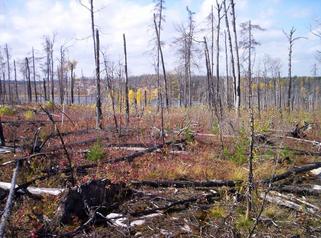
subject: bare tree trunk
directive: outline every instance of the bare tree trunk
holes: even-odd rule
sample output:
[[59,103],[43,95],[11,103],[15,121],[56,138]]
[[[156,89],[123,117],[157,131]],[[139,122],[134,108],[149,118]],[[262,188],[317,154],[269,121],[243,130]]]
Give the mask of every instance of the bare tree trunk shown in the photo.
[[1,115],[0,118],[0,144],[1,146],[5,146],[5,139],[3,131],[2,121],[1,120]]
[[53,42],[51,42],[50,45],[50,50],[51,66],[51,98],[53,103],[55,102],[54,99],[55,101],[54,91],[55,93],[54,77],[54,65],[53,50]]
[[129,97],[128,92],[129,94],[128,83],[128,73],[127,56],[126,38],[125,34],[123,34],[123,40],[124,50],[124,54],[125,66],[124,64],[125,70],[125,101],[126,109],[125,107],[126,113],[126,124],[128,127],[129,123],[129,116],[130,112],[129,103]]
[[208,98],[208,102],[210,109],[212,106],[212,89],[211,85],[212,75],[211,68],[211,64],[210,60],[208,47],[206,37],[204,37],[204,44],[205,48],[204,51],[205,59],[207,74],[207,83],[208,89],[207,87]]
[[31,85],[30,72],[29,61],[27,57],[25,59],[26,66],[26,70],[27,84],[28,100],[29,103],[33,102],[32,101],[32,92]]
[[154,13],[154,24],[157,40],[158,47],[157,47],[159,51],[160,56],[162,65],[163,77],[164,77],[165,93],[166,108],[168,109],[169,105],[168,88],[167,78],[165,66],[164,60],[163,53],[161,45],[160,34],[160,28],[158,28],[156,21],[156,16]]
[[19,101],[18,90],[17,76],[16,67],[16,63],[14,59],[14,72],[15,86],[15,99],[17,103]]
[[236,20],[235,9],[235,5],[234,0],[230,0],[231,7],[232,13],[232,23],[234,35],[234,47],[236,55],[237,76],[236,81],[236,94],[235,107],[237,111],[237,112],[239,116],[240,111],[241,99],[241,94],[240,85],[241,73],[240,64],[239,51],[237,35]]
[[11,187],[9,193],[4,210],[4,211],[1,218],[0,225],[0,237],[3,238],[5,234],[5,227],[8,219],[9,219],[11,211],[14,198],[16,183],[16,181],[18,173],[20,166],[20,160],[17,160],[15,169],[12,176],[11,183]]
[[100,79],[100,64],[99,53],[100,47],[99,32],[97,28],[96,30],[96,51],[97,49],[96,56],[96,88],[97,92],[96,99],[96,128],[98,129],[102,129],[102,117],[101,98]]
[[237,82],[235,68],[235,61],[234,56],[232,39],[231,34],[229,22],[228,16],[228,12],[226,4],[226,1],[223,1],[224,6],[225,20],[227,32],[228,40],[229,44],[230,56],[232,72],[233,82],[233,94],[234,104],[236,108],[237,102]]
[[96,62],[97,50],[95,35],[95,28],[94,13],[94,9],[93,0],[90,0],[90,5],[91,21],[91,25],[92,35],[94,47],[94,54],[95,60]]
[[71,104],[74,104],[74,79],[75,81],[74,76],[75,78],[74,71],[74,65],[73,62],[70,66],[70,75],[71,83],[70,88]]
[[221,121],[223,116],[222,97],[220,89],[220,61],[220,26],[222,17],[221,15],[222,5],[218,3],[218,1],[216,2],[217,6],[217,27],[216,46],[216,77],[217,81],[216,90],[216,95],[219,108],[219,120]]
[[[303,38],[301,37],[295,37],[294,39],[294,34],[296,30],[293,26],[289,34],[288,34],[284,32],[288,40],[289,44],[288,63],[288,77],[289,83],[288,90],[287,107],[289,112],[290,112],[292,107],[293,110],[293,106],[294,98],[292,95],[292,58],[293,46],[296,40]],[[292,106],[291,107],[291,102],[292,102]]]
[[226,77],[226,96],[226,104],[229,110],[231,108],[230,99],[230,90],[229,73],[228,53],[227,38],[227,33],[228,32],[224,31],[224,38],[225,54],[225,61]]
[[[117,133],[120,133],[118,126],[117,115],[116,116],[115,101],[115,97],[113,88],[112,83],[112,81],[113,77],[110,78],[108,74],[107,60],[108,59],[104,58],[104,62],[106,74],[107,85],[109,94],[111,99],[112,104],[113,120],[114,118],[115,128]],[[112,73],[113,75],[113,72]]]
[[7,67],[8,83],[8,93],[9,103],[12,104],[13,100],[11,88],[11,72],[10,67],[9,52],[8,46],[6,43],[5,50],[7,62]]
[[3,101],[6,102],[7,95],[6,88],[6,78],[5,73],[4,71],[2,75],[3,77],[3,85],[2,83],[3,89],[2,88],[3,97]]
[[37,103],[38,101],[37,88],[36,83],[36,79],[35,64],[34,49],[33,47],[32,49],[32,53],[33,69],[33,77],[34,87],[35,99]]
[[248,102],[250,115],[250,127],[251,131],[250,140],[250,151],[248,161],[248,176],[247,197],[247,201],[246,218],[249,219],[252,208],[252,203],[253,177],[253,160],[254,154],[253,156],[254,144],[254,114],[252,104],[252,76],[251,67],[252,69],[251,61],[252,39],[252,35],[251,30],[252,28],[251,21],[249,21],[248,29],[249,33],[248,52],[248,62],[249,60],[248,67],[249,89],[249,100]]

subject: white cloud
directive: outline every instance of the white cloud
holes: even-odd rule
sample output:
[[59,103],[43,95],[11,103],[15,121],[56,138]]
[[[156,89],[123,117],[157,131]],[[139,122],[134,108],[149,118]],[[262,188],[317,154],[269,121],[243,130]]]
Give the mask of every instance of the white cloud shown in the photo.
[[[78,60],[78,74],[82,68],[87,75],[93,73],[94,65],[89,11],[79,4],[78,0],[29,0],[24,2],[24,6],[12,7],[0,13],[0,45],[8,43],[12,51],[13,57],[23,59],[31,50],[32,45],[41,53],[43,36],[57,33],[56,44],[56,55],[61,44],[73,44],[69,50],[69,58]],[[133,0],[95,0],[96,9],[102,9],[96,13],[96,24],[101,32],[101,47],[106,50],[110,58],[116,61],[123,58],[123,43],[122,34],[126,32],[128,52],[129,68],[131,74],[137,74],[153,72],[152,58],[148,51],[152,48],[151,43],[154,29],[152,20],[153,2],[144,3]],[[274,57],[282,58],[283,65],[286,65],[287,57],[287,43],[282,31],[283,26],[279,25],[280,13],[278,7],[282,0],[265,0],[267,7],[256,11],[252,11],[253,7],[252,0],[237,0],[236,4],[237,18],[238,23],[251,19],[253,23],[261,25],[267,31],[255,33],[257,39],[263,45],[258,48],[258,58],[267,53]],[[197,4],[193,1],[187,0],[181,0],[174,3],[167,1],[168,6],[165,12],[166,20],[162,34],[162,38],[165,42],[164,51],[168,70],[173,70],[177,59],[176,50],[172,43],[176,35],[175,26],[186,20],[187,16],[185,6],[191,4]],[[308,41],[298,43],[295,52],[295,57],[302,61],[293,68],[302,74],[310,72],[306,69],[313,59],[307,59],[319,46],[319,41],[310,34]],[[195,18],[197,27],[205,28],[206,18],[210,11],[211,5],[216,2],[212,0],[200,0]],[[291,15],[292,7],[286,15],[295,19],[300,18],[306,18],[310,16],[310,9],[302,11],[293,10],[297,15]],[[202,32],[197,37],[201,39],[206,32]],[[223,18],[222,25],[224,31],[225,22]],[[88,0],[82,0],[85,4]],[[174,4],[174,8],[168,7]]]

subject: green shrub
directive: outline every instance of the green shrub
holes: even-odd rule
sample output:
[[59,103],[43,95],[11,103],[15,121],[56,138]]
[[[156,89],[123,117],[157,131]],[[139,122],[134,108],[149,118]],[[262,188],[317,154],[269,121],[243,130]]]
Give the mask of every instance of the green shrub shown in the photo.
[[240,165],[245,163],[246,161],[247,163],[247,153],[249,146],[249,139],[246,134],[245,132],[246,131],[241,129],[240,134],[237,140],[235,145],[234,150],[232,153],[230,152],[226,149],[224,149],[224,156],[234,162]]
[[253,223],[254,222],[250,219],[246,218],[246,216],[244,215],[240,215],[236,220],[236,228],[239,230],[247,231],[248,230],[252,227]]
[[227,212],[225,208],[221,206],[216,206],[212,207],[209,211],[210,216],[214,218],[225,218],[227,216]]
[[105,154],[103,147],[100,141],[97,141],[90,149],[86,156],[87,160],[94,161],[98,161],[104,158]]
[[55,106],[54,102],[50,101],[47,101],[44,106],[45,108],[49,110],[53,110]]
[[33,111],[29,110],[25,112],[24,115],[25,120],[33,120],[35,117],[35,113]]
[[216,135],[219,134],[220,131],[219,124],[218,122],[214,122],[212,125],[211,132]]
[[6,116],[4,115],[10,116],[15,114],[15,112],[11,107],[5,106],[0,106],[0,116]]

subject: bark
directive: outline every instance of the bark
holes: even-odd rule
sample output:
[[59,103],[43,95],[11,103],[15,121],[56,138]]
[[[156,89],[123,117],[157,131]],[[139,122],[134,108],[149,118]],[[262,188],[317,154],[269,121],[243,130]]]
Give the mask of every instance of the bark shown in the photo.
[[96,91],[97,89],[96,96],[96,128],[98,129],[102,129],[102,122],[103,116],[102,118],[101,97],[100,78],[100,56],[99,52],[100,48],[99,33],[98,29],[96,29],[96,51],[97,49],[96,56]]
[[126,124],[128,127],[129,123],[129,116],[130,112],[129,103],[129,99],[128,78],[128,73],[127,56],[126,38],[125,34],[123,34],[123,38],[124,52],[124,56],[125,66],[124,64],[125,70],[125,102],[126,120]]
[[241,96],[240,85],[241,73],[240,64],[239,49],[237,35],[236,21],[235,6],[234,0],[230,0],[232,16],[232,22],[234,37],[234,46],[236,57],[237,76],[236,79],[236,94],[235,107],[237,111],[237,112],[239,116],[239,112],[241,103]]
[[249,21],[248,28],[249,39],[248,54],[248,62],[249,60],[248,67],[249,91],[249,99],[248,103],[249,107],[250,126],[251,131],[250,140],[250,152],[248,160],[248,176],[247,197],[247,204],[246,217],[249,219],[252,208],[252,201],[253,179],[253,172],[254,142],[254,114],[252,106],[252,71],[251,73],[252,66],[251,61],[252,39],[252,34],[251,30],[252,28],[251,21]]
[[0,225],[0,237],[3,238],[5,234],[5,227],[8,219],[9,219],[11,211],[15,193],[15,189],[16,181],[20,166],[20,162],[19,159],[16,163],[16,166],[12,176],[11,183],[11,185],[9,193],[5,207],[1,218]]
[[229,20],[228,16],[228,12],[226,4],[226,0],[224,1],[223,2],[225,16],[225,20],[227,33],[229,45],[230,56],[232,73],[233,83],[233,95],[234,103],[236,106],[237,92],[237,83],[235,66],[235,62],[233,48],[232,38],[230,28]]
[[147,186],[155,188],[166,187],[174,187],[178,188],[193,187],[221,187],[225,186],[230,187],[235,187],[238,183],[239,185],[240,181],[228,180],[216,180],[196,181],[191,181],[185,180],[187,181],[181,180],[155,180],[157,181],[149,180],[144,180],[142,181],[132,181],[131,184],[135,186]]
[[[300,212],[307,213],[320,217],[321,216],[321,212],[320,208],[314,205],[297,198],[293,196],[286,195],[273,191],[272,191],[265,198],[268,202],[293,209]],[[261,192],[260,196],[262,199],[263,195]]]
[[37,91],[36,78],[35,62],[34,49],[33,47],[32,49],[32,53],[33,69],[33,79],[34,87],[35,99],[37,103],[38,101],[38,97],[37,93],[38,95]]
[[26,69],[27,85],[27,86],[28,102],[31,103],[32,101],[32,90],[31,85],[30,72],[29,61],[27,57],[25,59]]
[[272,178],[262,180],[261,183],[265,184],[269,183],[269,181],[275,182],[283,180],[295,175],[308,172],[312,170],[317,169],[321,167],[321,162],[317,162],[315,163],[307,164],[297,167],[295,167],[281,174],[273,176]]
[[2,121],[1,120],[1,115],[0,118],[0,144],[1,146],[5,146],[5,139],[3,131]]
[[[158,48],[160,55],[162,66],[163,75],[164,79],[165,91],[165,100],[167,110],[169,106],[168,86],[167,77],[166,72],[164,58],[162,49],[161,44],[160,33],[161,29],[159,28],[158,27],[156,21],[156,15],[154,15],[154,25],[157,38]],[[162,89],[160,93],[162,93],[163,90]]]
[[11,87],[11,70],[10,66],[9,53],[8,45],[6,43],[5,50],[7,63],[7,67],[8,83],[8,94],[9,102],[11,105],[13,101],[13,97]]
[[70,75],[71,83],[70,88],[71,104],[74,104],[74,79],[75,81],[74,76],[75,78],[74,71],[74,65],[72,62],[70,65]]

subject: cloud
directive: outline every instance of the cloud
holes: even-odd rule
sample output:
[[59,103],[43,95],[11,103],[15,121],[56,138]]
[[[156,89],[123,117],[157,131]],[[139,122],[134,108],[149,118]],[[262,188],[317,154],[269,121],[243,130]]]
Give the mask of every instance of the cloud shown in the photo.
[[[21,1],[15,0],[6,5],[6,11],[0,11],[0,45],[9,44],[13,58],[22,59],[30,53],[32,47],[36,47],[38,56],[44,55],[43,48],[43,36],[56,33],[55,52],[57,58],[60,45],[70,45],[68,52],[69,58],[78,60],[77,73],[80,74],[81,68],[86,75],[94,74],[94,64],[89,11],[79,4],[79,0],[35,0]],[[129,69],[131,74],[153,73],[153,60],[151,52],[154,32],[152,19],[153,1],[115,0],[94,0],[95,8],[100,10],[95,13],[96,25],[101,31],[101,45],[111,60],[117,61],[123,59],[123,41],[122,34],[126,33],[128,53]],[[237,0],[236,4],[237,18],[238,23],[251,19],[253,23],[261,25],[267,31],[255,33],[255,37],[263,44],[257,49],[257,56],[262,58],[264,54],[269,54],[273,57],[281,57],[283,65],[287,65],[287,42],[282,32],[283,28],[287,28],[294,20],[311,18],[311,9],[305,7],[301,10],[296,5],[288,9],[285,0],[262,0],[258,2],[253,0]],[[175,26],[186,21],[187,17],[185,6],[191,4],[191,10],[196,12],[195,17],[197,27],[204,29],[208,27],[206,19],[210,11],[211,5],[216,1],[208,0],[191,1],[187,0],[167,1],[167,7],[165,11],[166,19],[162,33],[162,38],[165,43],[164,52],[167,67],[169,71],[174,69],[178,58],[175,47],[172,43],[177,34]],[[314,60],[311,54],[320,46],[320,42],[309,33],[309,40],[298,42],[294,53],[299,62],[293,66],[296,74],[308,74],[310,69],[306,70]],[[196,38],[201,39],[206,32],[199,32]],[[222,23],[222,31],[224,30],[225,22],[223,18]],[[306,34],[298,30],[298,35]],[[283,12],[289,18],[285,20]],[[285,66],[282,73],[286,74]],[[81,1],[87,4],[87,0]]]

